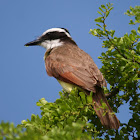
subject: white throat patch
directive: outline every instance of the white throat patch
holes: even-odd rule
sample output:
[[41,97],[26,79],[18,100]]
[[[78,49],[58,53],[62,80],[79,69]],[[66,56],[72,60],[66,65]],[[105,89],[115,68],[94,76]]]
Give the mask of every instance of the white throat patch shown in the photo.
[[47,40],[41,43],[40,46],[41,46],[48,50],[49,49],[51,49],[55,47],[58,47],[64,44],[63,43],[63,42],[59,40],[61,39],[55,39],[57,40]]

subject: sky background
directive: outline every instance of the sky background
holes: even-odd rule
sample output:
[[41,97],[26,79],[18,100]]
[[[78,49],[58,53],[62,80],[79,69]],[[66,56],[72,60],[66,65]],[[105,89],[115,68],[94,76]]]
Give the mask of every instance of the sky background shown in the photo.
[[[116,29],[116,37],[123,36],[127,32],[129,33],[135,27],[128,25],[130,18],[123,13],[131,6],[140,5],[140,0],[118,0],[114,1],[106,0],[90,0],[86,1],[78,0],[73,0],[69,1],[63,0],[26,0],[22,1],[16,0],[0,0],[0,68],[0,120],[14,122],[15,125],[20,124],[22,120],[30,119],[32,114],[40,114],[40,109],[36,105],[36,103],[39,99],[44,98],[49,102],[54,102],[59,96],[59,91],[63,90],[59,83],[53,78],[46,75],[45,66],[43,58],[45,51],[45,49],[38,46],[30,47],[25,47],[24,44],[28,42],[33,40],[39,36],[46,30],[53,27],[62,27],[67,28],[70,32],[72,37],[76,42],[80,48],[90,54],[97,66],[101,69],[102,63],[98,58],[101,54],[102,51],[106,51],[102,47],[102,41],[95,37],[89,34],[89,30],[96,28],[95,24],[94,19],[98,17],[97,11],[99,6],[108,2],[114,3],[114,8],[106,22],[109,29]],[[131,116],[128,109],[129,107],[126,103],[119,109],[120,111],[117,115],[118,119],[122,122],[127,122]]]

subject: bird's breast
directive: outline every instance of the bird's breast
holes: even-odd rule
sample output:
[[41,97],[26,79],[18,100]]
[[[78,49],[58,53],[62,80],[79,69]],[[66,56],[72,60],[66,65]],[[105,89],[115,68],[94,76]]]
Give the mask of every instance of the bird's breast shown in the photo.
[[70,93],[74,87],[75,87],[77,86],[69,83],[67,83],[62,81],[57,79],[57,80],[66,92]]

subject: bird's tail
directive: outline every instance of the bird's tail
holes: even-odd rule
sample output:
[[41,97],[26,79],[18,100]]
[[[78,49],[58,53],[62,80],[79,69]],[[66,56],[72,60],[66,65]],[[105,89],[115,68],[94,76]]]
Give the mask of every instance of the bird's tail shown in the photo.
[[114,113],[111,108],[107,101],[107,100],[102,89],[101,88],[97,88],[96,91],[97,92],[93,94],[93,103],[94,109],[102,124],[104,126],[108,129],[118,129],[120,125],[119,121]]

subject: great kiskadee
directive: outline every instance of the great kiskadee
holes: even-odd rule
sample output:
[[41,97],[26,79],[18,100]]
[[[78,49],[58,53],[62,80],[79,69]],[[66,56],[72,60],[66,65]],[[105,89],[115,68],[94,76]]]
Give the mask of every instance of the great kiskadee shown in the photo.
[[[55,77],[64,89],[68,92],[70,92],[75,86],[78,87],[83,90],[87,94],[89,94],[92,90],[93,94],[93,105],[94,109],[102,124],[104,126],[108,129],[118,129],[120,125],[119,121],[109,105],[103,91],[102,87],[107,85],[105,80],[102,74],[96,65],[93,60],[87,53],[80,49],[72,38],[68,30],[64,28],[51,28],[46,31],[39,37],[35,40],[25,44],[25,46],[29,46],[38,45],[43,47],[47,50],[44,57],[46,70],[48,75],[51,76]],[[102,108],[102,103],[106,103],[107,109]],[[106,111],[106,114],[104,114],[104,111]]]

